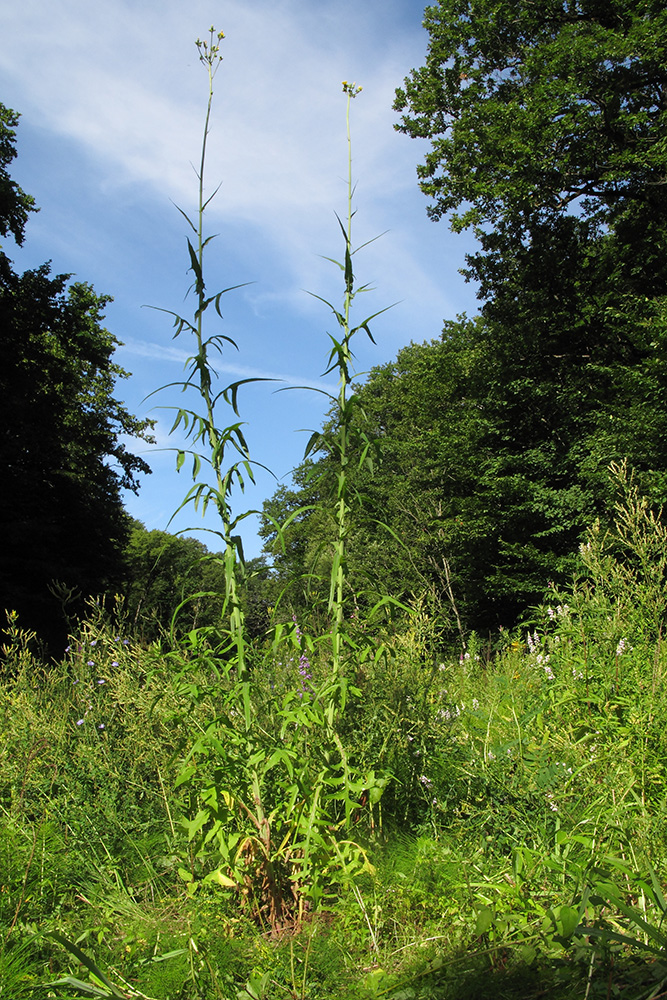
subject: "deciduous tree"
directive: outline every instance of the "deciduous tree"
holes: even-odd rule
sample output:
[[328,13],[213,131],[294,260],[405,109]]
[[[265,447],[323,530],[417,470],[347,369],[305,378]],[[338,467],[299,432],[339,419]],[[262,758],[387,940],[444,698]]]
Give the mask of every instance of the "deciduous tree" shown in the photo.
[[[69,601],[73,610],[79,610],[71,597],[101,593],[122,579],[122,551],[130,526],[121,501],[123,489],[137,490],[139,474],[151,471],[144,460],[128,452],[122,439],[129,437],[149,439],[150,421],[137,420],[114,396],[115,382],[128,374],[112,360],[118,341],[103,325],[103,310],[110,299],[83,283],[69,284],[69,275],[52,275],[48,264],[18,275],[4,251],[0,253],[0,456],[3,472],[3,489],[0,495],[0,607],[19,611],[21,622],[52,643],[63,633],[62,603]],[[33,203],[7,175],[6,166],[13,154],[15,115],[0,106],[0,192],[3,198],[0,232],[22,239],[24,223]]]

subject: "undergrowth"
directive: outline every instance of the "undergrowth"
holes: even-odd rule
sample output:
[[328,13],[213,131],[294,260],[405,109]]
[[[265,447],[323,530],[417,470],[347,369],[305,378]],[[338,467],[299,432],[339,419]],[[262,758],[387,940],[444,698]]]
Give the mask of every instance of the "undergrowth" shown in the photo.
[[[252,900],[253,882],[205,876],[222,868],[188,836],[189,813],[176,782],[197,731],[204,733],[225,703],[224,685],[211,684],[209,660],[192,663],[192,650],[139,647],[95,607],[59,663],[43,664],[30,653],[30,640],[12,620],[6,630],[0,689],[0,922],[2,933],[0,997],[145,996],[163,1000],[209,997],[431,997],[567,995],[658,997],[667,981],[664,921],[666,704],[663,678],[667,665],[658,612],[663,577],[654,569],[664,550],[664,530],[623,469],[614,470],[621,495],[614,532],[594,526],[582,548],[580,574],[566,593],[553,593],[522,631],[500,636],[492,653],[473,636],[456,655],[433,657],[426,630],[411,623],[384,636],[374,667],[361,663],[341,719],[338,755],[384,777],[383,795],[374,798],[358,787],[349,827],[368,864],[320,870],[321,895],[303,907],[298,921],[274,935]],[[278,694],[302,682],[298,644],[280,663],[270,646],[253,650],[251,694],[259,729],[276,740],[284,720]],[[326,650],[308,649],[311,678],[300,702],[312,705],[327,670]],[[303,725],[304,759],[327,755],[326,729]],[[650,538],[655,553],[647,564],[635,557]],[[289,808],[284,817],[270,816],[275,828],[286,830]],[[193,699],[182,677],[207,695]],[[189,661],[186,674],[176,669],[178,658]]]
[[[311,438],[309,448],[329,451],[337,463],[336,489],[326,512],[334,525],[328,606],[301,623],[278,607],[265,637],[248,637],[240,597],[244,563],[230,498],[231,485],[252,476],[252,463],[237,416],[238,381],[216,393],[210,353],[232,344],[223,333],[206,334],[203,319],[219,322],[221,294],[206,293],[204,164],[221,32],[198,48],[208,75],[208,102],[200,164],[198,208],[188,246],[196,303],[191,319],[173,315],[177,332],[195,338],[182,390],[200,401],[177,409],[175,424],[186,428],[193,480],[183,504],[213,505],[219,516],[226,590],[219,624],[143,647],[123,626],[122,610],[93,605],[58,663],[43,663],[13,613],[8,618],[0,668],[0,998],[141,997],[162,1000],[383,997],[392,1000],[568,996],[658,998],[667,986],[665,914],[667,703],[664,692],[667,532],[622,465],[609,470],[619,492],[610,532],[593,524],[579,554],[579,575],[563,593],[552,592],[521,629],[445,651],[421,600],[410,609],[387,594],[363,622],[355,621],[347,592],[352,460],[371,465],[377,444],[358,429],[352,378],[352,340],[375,316],[354,325],[350,311],[358,288],[353,267],[350,102],[361,89],[345,82],[348,132],[347,216],[342,225],[343,306],[329,305],[338,325],[327,364],[340,378],[331,424]],[[232,407],[232,424],[220,428],[215,406]]]

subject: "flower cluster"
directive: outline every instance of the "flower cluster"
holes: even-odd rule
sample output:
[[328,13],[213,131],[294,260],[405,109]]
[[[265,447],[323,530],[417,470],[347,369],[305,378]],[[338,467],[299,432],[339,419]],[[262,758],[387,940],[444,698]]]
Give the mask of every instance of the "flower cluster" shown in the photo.
[[357,86],[355,82],[350,83],[347,81],[342,81],[343,93],[350,96],[351,98],[355,98],[363,89],[361,86]]
[[554,680],[555,676],[551,667],[549,666],[550,656],[545,650],[542,644],[542,639],[535,630],[531,635],[530,631],[526,635],[526,640],[530,656],[534,656],[536,665],[543,669],[548,680]]

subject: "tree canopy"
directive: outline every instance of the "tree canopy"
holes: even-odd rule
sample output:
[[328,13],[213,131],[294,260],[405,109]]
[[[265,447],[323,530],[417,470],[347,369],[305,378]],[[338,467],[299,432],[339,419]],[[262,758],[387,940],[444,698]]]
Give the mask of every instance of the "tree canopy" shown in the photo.
[[525,0],[442,0],[426,8],[424,24],[430,34],[426,64],[411,74],[397,94],[395,108],[404,113],[399,128],[411,136],[431,139],[432,148],[419,170],[422,189],[435,200],[430,210],[435,219],[453,210],[455,226],[508,223],[518,228],[545,212],[562,211],[576,203],[578,210],[608,222],[627,201],[665,204],[667,176],[667,150],[664,139],[667,122],[667,11],[661,0],[547,0],[538,4]]
[[[112,360],[118,340],[103,327],[103,310],[110,300],[84,283],[69,284],[69,275],[52,275],[48,264],[18,275],[6,254],[0,251],[0,449],[5,484],[0,499],[0,607],[19,611],[21,624],[38,630],[49,641],[60,635],[64,624],[61,606],[75,596],[98,594],[122,578],[122,551],[130,526],[122,504],[122,489],[138,489],[138,474],[151,471],[145,461],[127,451],[123,437],[149,438],[150,422],[136,419],[114,396],[115,381],[128,374]],[[5,173],[0,175],[3,198],[0,232],[10,232],[19,240],[32,202]],[[7,164],[12,156],[16,115],[0,107],[2,161]]]
[[[434,221],[447,216],[455,230],[473,226],[480,248],[467,257],[466,276],[479,282],[480,317],[446,322],[441,340],[403,349],[394,363],[375,369],[359,393],[359,409],[374,423],[384,457],[374,478],[357,472],[353,530],[358,554],[350,557],[360,577],[369,571],[388,593],[428,593],[470,629],[510,624],[541,598],[548,583],[568,576],[583,529],[609,506],[608,465],[627,457],[655,501],[667,500],[667,32],[667,11],[651,0],[552,0],[539,4],[524,0],[441,0],[425,10],[429,44],[425,65],[413,71],[396,97],[400,131],[432,142],[418,175]],[[322,550],[323,524],[306,512],[286,535],[287,555],[277,555],[277,571],[294,561],[307,573],[307,554]],[[301,468],[295,491],[275,495],[271,514],[309,503]]]
[[15,145],[16,129],[19,119],[18,114],[0,104],[0,236],[5,237],[10,233],[19,245],[23,242],[24,229],[28,218],[28,213],[36,210],[33,198],[25,193],[9,175],[8,168],[12,161],[17,155]]

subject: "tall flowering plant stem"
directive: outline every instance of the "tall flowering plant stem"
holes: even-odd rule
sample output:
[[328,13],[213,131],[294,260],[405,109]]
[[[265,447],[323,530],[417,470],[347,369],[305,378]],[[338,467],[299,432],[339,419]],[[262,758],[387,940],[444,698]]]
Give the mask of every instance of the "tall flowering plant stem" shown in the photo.
[[[217,421],[217,410],[221,402],[230,407],[235,418],[239,418],[237,399],[239,386],[262,379],[243,379],[216,390],[217,373],[211,361],[212,354],[222,355],[224,347],[239,348],[231,338],[219,332],[206,336],[204,322],[211,312],[221,321],[221,296],[243,285],[233,286],[212,294],[208,293],[205,278],[205,251],[215,236],[205,236],[205,214],[218,189],[206,196],[205,169],[214,90],[214,79],[221,63],[220,44],[225,35],[211,27],[208,40],[196,42],[200,60],[208,74],[208,97],[198,171],[198,207],[194,222],[182,209],[178,209],[193,233],[187,240],[190,268],[195,278],[190,290],[197,301],[191,319],[164,309],[174,319],[175,337],[187,332],[193,337],[196,349],[185,365],[187,376],[184,380],[162,387],[180,386],[183,392],[194,390],[199,396],[202,405],[199,412],[188,406],[178,407],[170,434],[182,427],[192,448],[177,451],[177,470],[183,466],[188,455],[192,458],[192,485],[175,514],[190,504],[205,513],[209,504],[213,504],[219,515],[220,530],[214,531],[222,540],[226,587],[225,615],[229,622],[229,651],[234,651],[233,659],[239,681],[246,682],[245,621],[239,598],[239,583],[243,560],[241,540],[236,532],[240,521],[252,512],[233,516],[230,497],[234,484],[243,489],[246,478],[253,482],[253,468],[240,419],[234,419],[224,428]],[[249,722],[250,706],[246,687],[244,698],[246,721]]]
[[363,89],[354,83],[343,81],[343,92],[346,97],[347,175],[347,209],[345,221],[337,216],[344,241],[345,253],[342,261],[326,258],[340,268],[344,277],[344,290],[342,310],[318,296],[314,296],[331,308],[339,329],[338,337],[330,334],[331,348],[326,375],[334,371],[338,372],[338,391],[336,397],[331,397],[335,404],[336,419],[332,430],[313,433],[306,449],[306,458],[311,452],[329,451],[336,460],[336,484],[335,521],[336,527],[328,606],[332,624],[332,669],[334,676],[340,675],[344,640],[344,605],[350,508],[349,504],[350,462],[353,455],[360,454],[360,464],[372,465],[375,443],[358,427],[356,397],[351,391],[354,355],[351,347],[354,336],[363,330],[374,344],[369,323],[387,309],[382,309],[353,326],[351,317],[353,301],[358,294],[369,289],[368,285],[356,287],[352,256],[375,240],[368,241],[357,248],[353,247],[352,234],[354,186],[352,178],[352,147],[350,117],[351,103]]

